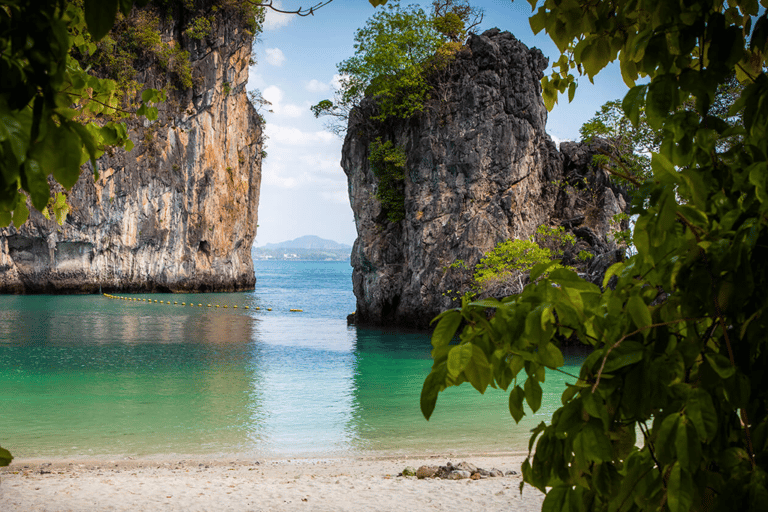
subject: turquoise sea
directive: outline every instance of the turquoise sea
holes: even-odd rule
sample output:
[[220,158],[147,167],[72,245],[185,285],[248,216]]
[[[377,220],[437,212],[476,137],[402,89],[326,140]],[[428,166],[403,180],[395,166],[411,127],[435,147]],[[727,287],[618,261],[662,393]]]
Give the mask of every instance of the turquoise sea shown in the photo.
[[[542,409],[516,425],[508,413],[506,393],[491,389],[483,396],[467,385],[442,393],[431,421],[424,420],[419,409],[419,392],[431,365],[428,334],[347,326],[346,317],[355,307],[349,262],[256,261],[257,288],[252,292],[228,294],[136,294],[128,297],[158,300],[152,303],[111,299],[101,296],[0,296],[0,444],[18,457],[71,458],[190,455],[218,457],[301,457],[526,451],[530,428],[549,417],[558,406],[565,380],[560,374],[548,373]],[[579,356],[568,355],[569,372],[578,373]]]

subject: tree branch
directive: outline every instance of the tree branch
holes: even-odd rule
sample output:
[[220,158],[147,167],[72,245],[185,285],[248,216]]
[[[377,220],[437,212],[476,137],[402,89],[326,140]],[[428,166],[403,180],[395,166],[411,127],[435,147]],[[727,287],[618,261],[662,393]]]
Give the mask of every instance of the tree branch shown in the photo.
[[270,0],[266,2],[257,2],[250,0],[246,0],[246,3],[256,7],[263,7],[268,8],[278,13],[285,14],[292,14],[304,17],[311,15],[314,15],[315,11],[331,3],[334,0],[326,0],[318,3],[306,9],[301,7],[295,10],[284,10],[275,6],[273,0]]

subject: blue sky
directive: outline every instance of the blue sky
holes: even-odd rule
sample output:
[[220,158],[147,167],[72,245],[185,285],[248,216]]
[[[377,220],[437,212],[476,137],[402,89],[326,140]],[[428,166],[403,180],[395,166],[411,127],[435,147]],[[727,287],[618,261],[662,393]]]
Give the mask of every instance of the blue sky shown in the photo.
[[[351,245],[356,236],[352,212],[348,202],[346,178],[340,166],[342,139],[326,130],[324,120],[314,118],[308,107],[323,99],[332,99],[334,77],[337,73],[336,65],[353,54],[354,34],[376,10],[365,0],[335,0],[311,16],[303,18],[292,15],[281,15],[268,10],[264,31],[254,49],[257,64],[251,68],[248,89],[259,89],[273,104],[273,113],[265,113],[268,156],[263,163],[259,213],[259,225],[255,245],[262,246],[311,234]],[[616,66],[605,69],[591,85],[586,77],[580,77],[575,99],[570,105],[564,97],[549,115],[547,131],[556,140],[578,140],[578,129],[607,101],[623,97],[627,89]],[[486,11],[480,31],[495,27],[509,31],[529,47],[537,47],[553,62],[560,54],[544,33],[534,36],[528,24],[530,7],[526,0],[492,0],[472,2]],[[285,0],[276,3],[286,10],[309,6],[306,1]],[[428,12],[431,8],[431,1],[416,2]]]

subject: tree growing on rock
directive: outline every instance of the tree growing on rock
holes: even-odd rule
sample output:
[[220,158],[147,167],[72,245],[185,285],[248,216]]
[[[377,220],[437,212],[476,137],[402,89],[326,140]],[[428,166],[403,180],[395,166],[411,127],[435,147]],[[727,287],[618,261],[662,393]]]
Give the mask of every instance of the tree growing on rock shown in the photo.
[[355,55],[339,63],[340,87],[333,101],[326,98],[310,108],[315,117],[329,116],[332,120],[327,127],[336,134],[344,133],[350,112],[366,97],[376,97],[378,111],[372,118],[382,121],[389,117],[407,118],[423,110],[429,90],[428,75],[435,67],[440,66],[458,50],[469,31],[478,25],[482,19],[482,10],[471,6],[464,0],[443,0],[434,2],[432,14],[428,15],[420,7],[413,5],[402,7],[397,2],[391,3],[375,14],[355,33]]

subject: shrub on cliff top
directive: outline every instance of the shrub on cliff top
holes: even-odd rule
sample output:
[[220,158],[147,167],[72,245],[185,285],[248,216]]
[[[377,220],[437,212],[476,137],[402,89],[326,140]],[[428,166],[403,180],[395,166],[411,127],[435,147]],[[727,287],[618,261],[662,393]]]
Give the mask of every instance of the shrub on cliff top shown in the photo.
[[443,0],[433,2],[433,13],[429,16],[420,7],[413,5],[402,7],[397,3],[391,3],[368,19],[365,26],[355,33],[355,55],[337,65],[342,80],[334,102],[326,99],[311,107],[315,117],[331,116],[337,120],[328,127],[336,133],[344,133],[349,113],[365,97],[376,98],[378,111],[373,119],[382,121],[388,118],[407,118],[423,110],[430,87],[426,80],[431,66],[444,64],[459,49],[455,41],[465,38],[468,30],[478,24],[477,17],[483,17],[479,9],[470,6],[466,0]]

